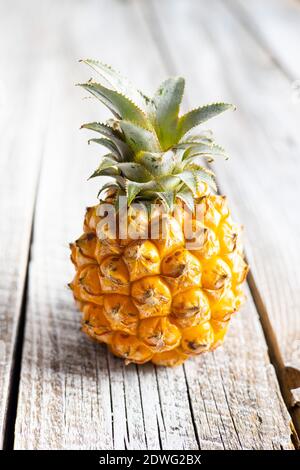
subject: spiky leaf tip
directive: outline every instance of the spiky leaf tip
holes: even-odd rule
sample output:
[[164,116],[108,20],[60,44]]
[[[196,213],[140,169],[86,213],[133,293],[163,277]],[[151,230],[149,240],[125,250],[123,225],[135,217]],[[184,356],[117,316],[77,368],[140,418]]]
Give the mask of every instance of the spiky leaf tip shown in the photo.
[[231,104],[225,103],[214,103],[205,105],[192,110],[179,118],[178,131],[180,138],[181,138],[189,131],[196,126],[203,123],[212,118],[229,109],[235,110],[235,106]]
[[150,100],[146,95],[132,85],[130,81],[119,72],[115,70],[109,65],[97,60],[91,59],[83,59],[79,61],[86,64],[96,71],[105,81],[117,91],[128,97],[133,103],[135,103],[144,110],[147,106]]
[[121,119],[127,119],[128,121],[135,122],[142,126],[146,128],[148,127],[148,121],[145,114],[139,107],[123,94],[105,87],[99,83],[91,81],[85,83],[77,84],[86,90],[99,100],[113,113],[116,118]]
[[174,78],[169,78],[162,83],[156,92],[153,99],[153,111],[154,117],[152,117],[154,126],[162,148],[165,150],[171,147],[177,140],[178,116],[184,90],[185,80],[181,77],[176,77]]
[[[202,157],[212,161],[214,156],[228,157],[223,149],[214,143],[211,135],[206,132],[197,133],[193,131],[194,127],[223,112],[228,109],[235,109],[232,105],[225,103],[215,103],[199,107],[179,117],[179,111],[184,89],[184,80],[180,77],[167,79],[159,88],[152,100],[134,88],[127,80],[107,65],[87,58],[85,63],[97,71],[110,88],[93,81],[81,85],[110,109],[114,115],[109,124],[89,123],[82,126],[100,133],[106,138],[89,140],[108,147],[115,161],[102,164],[92,176],[112,176],[117,185],[126,193],[129,205],[134,199],[153,200],[159,192],[161,200],[166,196],[171,201],[171,193],[182,200],[186,199],[191,207],[193,198],[199,194],[201,182],[205,181],[216,189],[213,173],[203,166]],[[140,99],[144,106],[139,106]]]
[[82,125],[81,128],[85,129],[89,129],[101,134],[107,137],[114,143],[118,150],[121,156],[123,161],[131,161],[133,153],[130,147],[126,143],[123,139],[122,134],[117,130],[106,124],[97,122],[87,123]]

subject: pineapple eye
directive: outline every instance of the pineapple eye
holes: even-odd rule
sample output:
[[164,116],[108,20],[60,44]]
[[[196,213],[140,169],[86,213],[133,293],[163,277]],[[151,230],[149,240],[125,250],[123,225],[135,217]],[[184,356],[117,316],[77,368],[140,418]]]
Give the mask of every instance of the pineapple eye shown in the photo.
[[117,315],[120,309],[120,304],[117,304],[111,311],[113,315]]
[[92,232],[91,232],[87,234],[86,237],[88,241],[90,241],[96,238],[96,234]]

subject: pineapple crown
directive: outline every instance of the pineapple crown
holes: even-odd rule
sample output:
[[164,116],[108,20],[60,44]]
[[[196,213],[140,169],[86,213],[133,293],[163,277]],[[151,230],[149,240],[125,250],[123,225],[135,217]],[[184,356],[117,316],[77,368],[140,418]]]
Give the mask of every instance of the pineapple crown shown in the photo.
[[[194,199],[199,193],[200,183],[205,182],[216,190],[214,173],[205,166],[203,159],[211,161],[217,156],[228,158],[223,148],[215,143],[210,131],[195,132],[194,128],[211,118],[229,109],[234,109],[233,105],[219,102],[198,107],[180,116],[179,112],[184,90],[185,80],[181,77],[169,78],[162,83],[152,98],[147,97],[144,93],[134,88],[129,81],[109,66],[94,60],[82,60],[99,74],[101,83],[91,80],[79,85],[101,101],[113,114],[113,118],[104,123],[94,122],[83,124],[81,128],[92,129],[103,136],[89,140],[107,148],[109,152],[101,157],[100,165],[90,177],[105,178],[106,183],[101,186],[98,196],[101,200],[108,189],[114,188],[117,195],[126,195],[129,206],[134,200],[144,202],[160,199],[168,209],[172,209],[175,199],[180,198],[189,208],[194,209]],[[103,81],[108,87],[104,86]]]

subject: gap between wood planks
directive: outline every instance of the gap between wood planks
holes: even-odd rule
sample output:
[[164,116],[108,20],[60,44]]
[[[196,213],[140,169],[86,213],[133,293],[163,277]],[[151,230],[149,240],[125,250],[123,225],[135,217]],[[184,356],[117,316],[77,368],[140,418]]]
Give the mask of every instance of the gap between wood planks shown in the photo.
[[[248,284],[255,304],[258,312],[268,347],[270,359],[275,369],[283,398],[291,415],[295,429],[298,435],[297,442],[297,447],[300,448],[300,410],[299,403],[296,404],[290,389],[300,387],[300,371],[290,367],[286,367],[282,356],[276,335],[269,317],[267,309],[253,275],[251,270],[248,277]],[[250,20],[247,14],[238,2],[226,1],[222,0],[223,4],[232,15],[236,17],[244,29],[252,36],[253,40],[257,42],[261,49],[265,50],[275,65],[290,82],[294,79],[288,69],[276,55],[276,51],[272,50],[269,44],[260,33],[259,28],[255,27],[254,22]]]
[[37,179],[31,225],[30,240],[28,247],[27,265],[26,268],[20,313],[12,356],[12,361],[7,402],[7,409],[5,414],[4,429],[3,450],[13,450],[14,446],[14,435],[17,412],[21,371],[22,356],[23,350],[26,318],[28,283],[29,279],[29,270],[31,255],[31,249],[33,244],[34,226],[35,213],[40,175],[41,161]]
[[[37,175],[33,202],[32,211],[31,226],[26,265],[26,270],[24,278],[24,282],[20,310],[12,356],[12,363],[8,388],[7,407],[4,420],[3,433],[3,450],[14,450],[15,426],[17,414],[21,373],[23,351],[28,298],[29,274],[30,262],[34,236],[34,227],[37,201],[38,197],[41,172],[43,162],[44,144],[42,144],[38,170]],[[45,136],[47,129],[48,120],[47,121],[43,130],[42,142],[45,143]]]
[[[252,273],[250,269],[247,281],[254,304],[258,313],[259,318],[268,349],[270,361],[274,367],[284,402],[290,414],[292,419],[290,424],[292,441],[296,449],[300,449],[300,408],[294,399],[291,390],[296,380],[295,375],[295,369],[291,368],[285,366],[278,342],[266,307],[259,289]],[[171,51],[162,31],[160,22],[153,4],[143,4],[142,11],[151,34],[164,63],[166,64],[166,69],[169,74],[177,75],[177,68],[172,58]],[[248,26],[248,22],[238,14],[230,1],[230,6],[222,0],[222,2],[228,10],[251,35],[252,39],[258,43],[259,47],[266,51],[273,61],[276,66],[284,74],[286,78],[291,79],[290,75],[270,50],[265,42],[262,38],[256,36],[254,30]],[[219,181],[217,181],[220,194],[222,193]],[[211,165],[207,164],[208,168]],[[299,371],[296,372],[300,375]]]
[[14,438],[15,424],[17,412],[19,389],[21,369],[25,327],[26,317],[27,297],[29,274],[30,255],[33,237],[34,212],[33,214],[30,238],[30,243],[28,247],[28,252],[26,272],[25,276],[20,313],[12,356],[12,362],[9,383],[9,388],[7,400],[7,408],[4,420],[4,429],[3,450],[13,450],[14,444]]

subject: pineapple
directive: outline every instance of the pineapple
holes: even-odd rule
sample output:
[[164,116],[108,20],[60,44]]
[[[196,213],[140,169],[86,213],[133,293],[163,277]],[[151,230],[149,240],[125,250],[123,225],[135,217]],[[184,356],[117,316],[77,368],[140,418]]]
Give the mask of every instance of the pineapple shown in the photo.
[[[83,235],[71,245],[71,259],[77,272],[70,285],[82,315],[82,330],[95,340],[107,344],[112,353],[130,363],[141,364],[151,360],[155,365],[172,366],[181,364],[189,357],[213,350],[223,342],[232,314],[238,310],[245,299],[241,286],[247,275],[248,267],[243,257],[240,227],[232,221],[225,196],[217,195],[214,175],[204,162],[219,157],[227,158],[224,149],[215,143],[210,132],[196,130],[196,126],[234,106],[224,103],[216,103],[200,107],[180,116],[179,111],[184,89],[184,78],[168,78],[159,88],[152,99],[134,88],[126,79],[109,67],[97,61],[85,60],[99,75],[101,84],[91,80],[81,86],[108,107],[114,117],[105,123],[92,122],[81,126],[103,135],[90,140],[108,149],[108,153],[101,157],[100,165],[92,175],[100,180],[99,203],[86,211]],[[111,208],[117,216],[113,225],[107,218]],[[185,221],[189,221],[192,232],[186,236]]]

